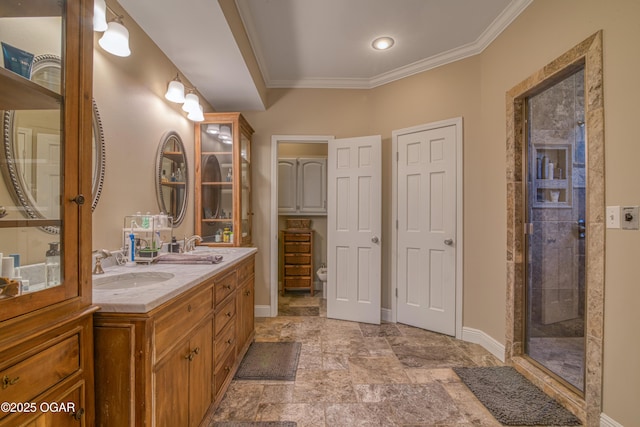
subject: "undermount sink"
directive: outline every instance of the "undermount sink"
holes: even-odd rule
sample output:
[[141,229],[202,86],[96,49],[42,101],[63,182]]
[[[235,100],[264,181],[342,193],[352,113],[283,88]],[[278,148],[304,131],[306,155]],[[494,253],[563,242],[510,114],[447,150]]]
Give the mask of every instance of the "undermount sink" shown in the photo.
[[163,282],[173,278],[175,274],[163,272],[133,272],[131,273],[125,273],[116,275],[97,278],[94,278],[93,282],[93,286],[99,289],[120,289],[141,287],[148,286]]

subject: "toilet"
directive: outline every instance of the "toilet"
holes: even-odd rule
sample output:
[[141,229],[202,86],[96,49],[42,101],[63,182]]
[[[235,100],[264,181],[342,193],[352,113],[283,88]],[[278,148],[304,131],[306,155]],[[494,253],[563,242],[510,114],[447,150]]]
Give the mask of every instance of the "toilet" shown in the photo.
[[326,300],[326,289],[327,273],[327,269],[323,264],[317,271],[316,273],[318,277],[322,283],[322,298]]

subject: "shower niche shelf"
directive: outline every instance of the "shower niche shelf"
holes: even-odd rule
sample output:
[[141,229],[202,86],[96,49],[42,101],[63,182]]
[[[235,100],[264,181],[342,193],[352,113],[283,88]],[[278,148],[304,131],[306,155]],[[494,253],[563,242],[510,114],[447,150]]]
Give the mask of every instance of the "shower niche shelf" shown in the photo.
[[534,153],[531,159],[532,192],[534,198],[533,203],[533,207],[556,208],[570,208],[572,204],[572,148],[571,144],[533,144]]

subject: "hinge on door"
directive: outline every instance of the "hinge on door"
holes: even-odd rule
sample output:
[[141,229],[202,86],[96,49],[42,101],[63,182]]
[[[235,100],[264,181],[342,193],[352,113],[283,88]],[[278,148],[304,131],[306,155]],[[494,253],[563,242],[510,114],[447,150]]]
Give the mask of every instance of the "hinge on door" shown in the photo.
[[532,235],[534,231],[533,228],[533,223],[524,223],[524,234],[527,235]]
[[395,288],[395,295],[397,299],[398,296],[398,288]]
[[396,154],[396,161],[399,162],[399,151],[397,151]]
[[399,228],[399,220],[396,219],[395,226],[396,226],[396,230],[400,229]]

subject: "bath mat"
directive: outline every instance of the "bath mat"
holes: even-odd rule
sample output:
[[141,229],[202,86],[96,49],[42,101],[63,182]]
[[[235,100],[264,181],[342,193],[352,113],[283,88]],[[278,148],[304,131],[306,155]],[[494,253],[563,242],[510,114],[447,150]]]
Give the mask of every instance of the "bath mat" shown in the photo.
[[287,421],[279,421],[257,422],[228,421],[224,422],[215,422],[212,427],[296,427],[298,423]]
[[564,408],[556,401],[548,396],[513,368],[506,366],[488,367],[453,368],[454,372],[459,376],[466,385],[497,420],[504,425],[517,426],[527,425],[546,426],[570,426],[581,425],[580,420]]
[[291,381],[295,380],[301,346],[301,342],[253,342],[249,348],[238,369],[234,378],[244,380],[276,380]]

